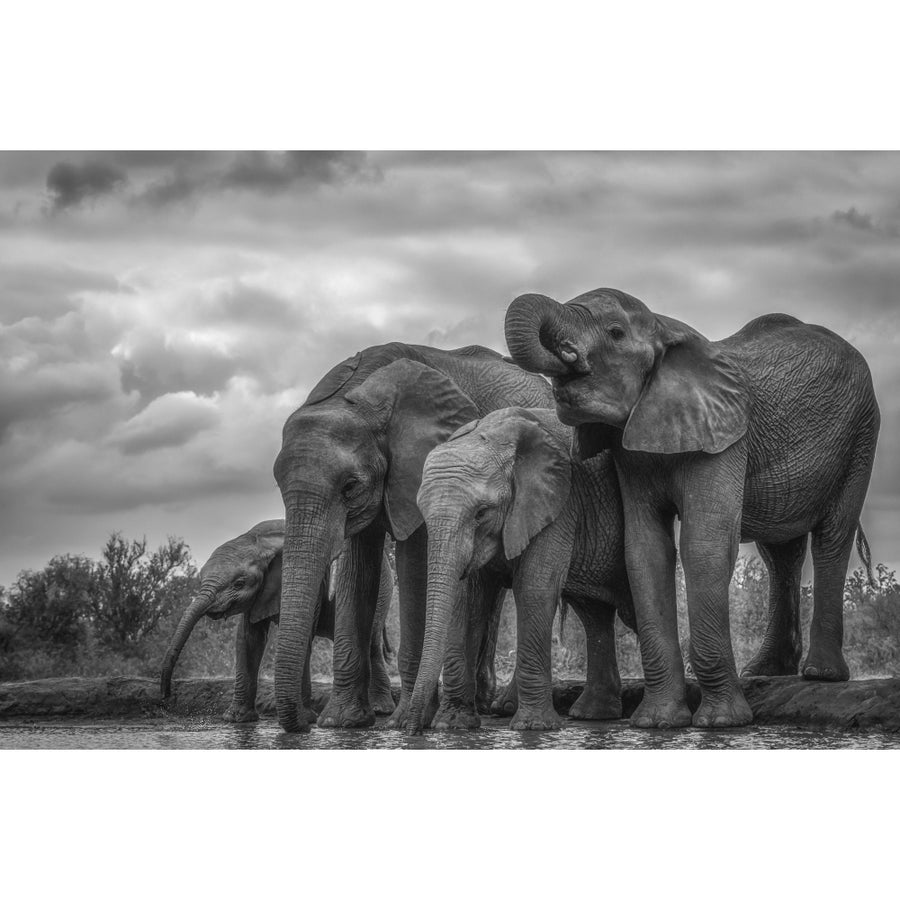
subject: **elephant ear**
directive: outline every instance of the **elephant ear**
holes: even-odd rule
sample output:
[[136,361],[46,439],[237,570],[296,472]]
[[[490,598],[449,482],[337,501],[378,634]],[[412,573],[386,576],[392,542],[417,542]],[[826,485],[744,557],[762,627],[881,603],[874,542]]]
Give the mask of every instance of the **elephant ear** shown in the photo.
[[392,534],[395,540],[405,540],[424,522],[416,502],[425,460],[431,449],[447,440],[458,428],[476,418],[478,411],[469,397],[445,374],[424,364],[407,359],[401,359],[379,369],[345,396],[349,403],[363,403],[371,407],[384,429],[388,466],[385,480],[384,499]]
[[480,421],[479,419],[475,419],[468,422],[453,432],[447,440],[454,440],[472,432],[478,425]]
[[282,553],[280,549],[270,561],[262,584],[255,600],[248,613],[250,623],[255,623],[278,616],[280,612],[282,577]]
[[366,348],[332,368],[319,382],[314,388],[303,405],[307,406],[319,403],[332,397],[348,384],[355,376],[359,382],[379,368],[410,354],[411,348],[399,342],[391,342],[383,345],[376,345]]
[[332,368],[318,383],[310,393],[303,405],[310,406],[321,402],[335,395],[352,377],[358,368],[362,357],[362,353],[357,353],[352,357],[343,361]]
[[664,337],[662,354],[625,426],[621,444],[627,449],[666,454],[700,451],[712,454],[722,452],[744,435],[749,423],[750,395],[742,372],[729,356],[689,326],[658,316]]
[[534,419],[524,421],[516,447],[512,475],[512,503],[503,526],[503,544],[506,557],[511,560],[521,555],[533,538],[558,517],[568,499],[571,485],[571,460],[567,447]]

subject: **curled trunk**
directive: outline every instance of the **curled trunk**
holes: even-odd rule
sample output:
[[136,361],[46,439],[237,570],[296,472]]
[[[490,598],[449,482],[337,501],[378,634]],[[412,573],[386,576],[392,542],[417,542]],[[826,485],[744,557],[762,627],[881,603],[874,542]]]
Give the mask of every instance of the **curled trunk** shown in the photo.
[[462,553],[454,547],[454,539],[450,533],[429,533],[428,550],[428,578],[426,620],[422,654],[409,708],[406,731],[410,734],[420,734],[428,722],[423,721],[426,709],[437,687],[445,656],[449,626],[454,607],[463,595],[464,583],[460,579],[466,563]]
[[319,593],[330,563],[330,544],[320,523],[320,518],[308,516],[296,510],[288,510],[283,555],[282,590],[275,665],[275,688],[277,715],[281,727],[288,732],[306,731],[310,728],[303,708],[301,690],[304,669],[307,663],[316,621]]
[[565,308],[548,297],[538,294],[526,294],[518,297],[508,307],[505,319],[505,336],[512,359],[524,369],[552,376],[563,376],[571,374],[570,368],[554,353],[563,335],[561,331],[566,313]]
[[212,604],[215,595],[211,589],[201,591],[184,613],[168,646],[161,671],[160,686],[162,698],[166,699],[170,696],[172,676],[179,657],[196,624],[206,613]]

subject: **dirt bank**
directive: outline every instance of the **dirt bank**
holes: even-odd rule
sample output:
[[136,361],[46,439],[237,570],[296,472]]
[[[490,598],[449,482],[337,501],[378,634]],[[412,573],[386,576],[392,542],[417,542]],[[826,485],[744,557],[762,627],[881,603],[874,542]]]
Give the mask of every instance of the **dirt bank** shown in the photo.
[[[149,679],[116,677],[105,679],[67,678],[0,684],[0,718],[37,718],[63,716],[122,717],[167,714],[175,716],[218,715],[228,707],[233,683],[227,678],[178,680],[173,683],[173,697],[166,703],[160,702],[157,682]],[[840,683],[807,682],[798,677],[744,679],[744,689],[758,724],[786,724],[844,729],[879,729],[900,733],[900,678],[881,679]],[[562,682],[554,686],[554,703],[559,712],[566,713],[581,691],[582,683]],[[623,688],[624,715],[629,716],[640,701],[643,690],[642,682],[626,682]],[[273,682],[262,681],[259,690],[258,706],[263,716],[274,716]],[[325,705],[331,684],[315,682],[313,686],[313,704],[319,710]],[[697,684],[689,683],[689,701],[694,709],[699,702]]]

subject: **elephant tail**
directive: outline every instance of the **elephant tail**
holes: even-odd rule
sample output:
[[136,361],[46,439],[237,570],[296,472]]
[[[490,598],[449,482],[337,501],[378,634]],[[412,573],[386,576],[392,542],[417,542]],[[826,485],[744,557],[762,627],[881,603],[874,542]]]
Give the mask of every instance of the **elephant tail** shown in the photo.
[[390,641],[386,623],[382,629],[382,644],[383,654],[386,660],[392,660],[394,656],[394,649]]
[[877,588],[877,583],[873,574],[870,546],[860,523],[857,524],[856,547],[857,551],[866,571],[870,587]]

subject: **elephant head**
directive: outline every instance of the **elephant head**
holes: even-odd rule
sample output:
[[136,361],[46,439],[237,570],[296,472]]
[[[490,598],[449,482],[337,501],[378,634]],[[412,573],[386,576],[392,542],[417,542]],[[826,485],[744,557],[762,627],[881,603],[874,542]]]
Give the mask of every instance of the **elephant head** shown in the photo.
[[273,467],[286,509],[281,620],[276,655],[276,703],[280,725],[287,731],[303,730],[306,726],[298,705],[301,679],[311,641],[317,592],[331,560],[340,552],[345,539],[359,533],[378,520],[400,542],[410,536],[423,522],[415,500],[424,461],[429,451],[477,413],[470,400],[447,375],[416,361],[401,358],[373,371],[344,393],[339,392],[360,366],[351,360],[328,373],[306,403],[289,418],[284,429],[282,449]]
[[558,517],[567,502],[570,489],[569,429],[562,426],[550,410],[511,408],[496,411],[459,429],[448,441],[432,450],[426,461],[417,500],[428,530],[428,576],[426,629],[422,657],[410,707],[409,731],[421,731],[423,712],[440,676],[451,614],[455,603],[464,599],[464,580],[495,558],[513,560],[520,556],[534,537]]
[[215,549],[200,571],[200,583],[196,596],[184,613],[167,649],[161,673],[161,692],[164,699],[170,695],[172,676],[180,654],[197,622],[204,616],[214,619],[224,618],[241,613],[249,613],[252,622],[275,616],[279,612],[281,577],[281,555],[284,538],[284,520],[270,520],[258,524],[242,535],[226,542]]
[[750,400],[743,373],[725,350],[682,322],[652,313],[641,301],[615,289],[596,289],[562,305],[538,293],[520,296],[508,307],[504,331],[512,357],[523,368],[550,376],[558,415],[562,422],[578,426],[576,440],[582,455],[589,455],[620,440],[624,449],[658,453],[704,452],[717,454],[738,440],[748,428]]

